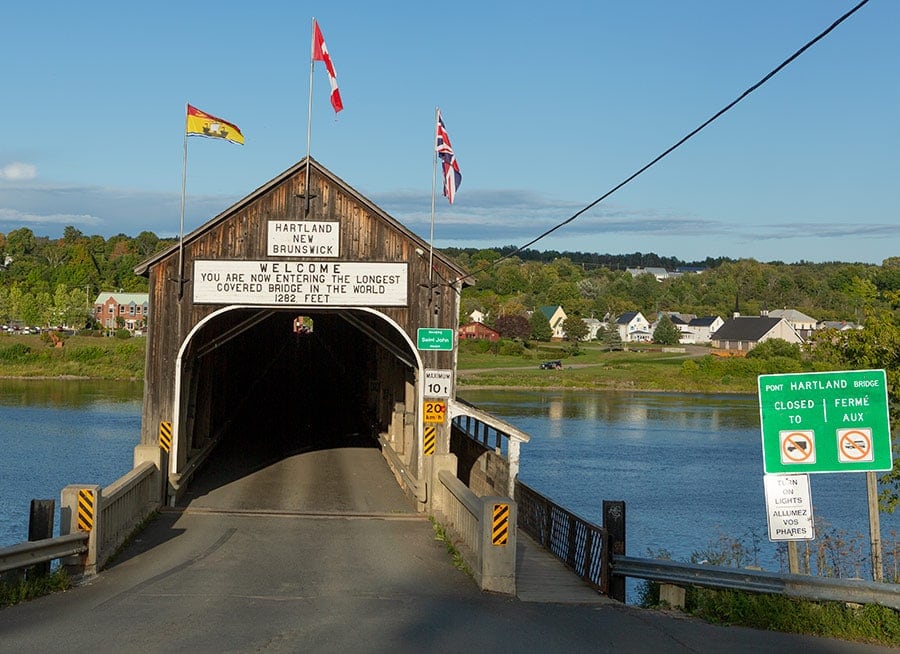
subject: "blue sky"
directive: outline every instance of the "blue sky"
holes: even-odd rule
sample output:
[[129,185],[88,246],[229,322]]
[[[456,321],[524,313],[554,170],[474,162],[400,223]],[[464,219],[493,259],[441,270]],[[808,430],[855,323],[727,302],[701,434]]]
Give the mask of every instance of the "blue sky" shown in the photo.
[[[254,3],[15,2],[5,6],[0,54],[5,63],[0,106],[5,132],[0,142],[0,233],[27,226],[39,235],[59,236],[66,224],[90,234],[178,234],[185,107],[188,103],[240,126],[245,146],[201,138],[188,139],[186,232],[194,228],[305,157],[311,20],[317,17],[334,62],[345,109],[334,119],[324,65],[317,62],[314,75],[311,156],[426,239],[430,222],[435,107],[440,105],[464,178],[452,207],[437,192],[435,246],[476,247],[524,244],[595,200],[719,110],[857,3],[853,0],[651,1],[389,3],[353,2],[307,3],[258,0]],[[897,152],[900,147],[900,2],[873,0],[752,95],[666,159],[534,248],[609,253],[653,252],[690,261],[718,256],[774,261],[859,261],[876,263],[900,253]]]

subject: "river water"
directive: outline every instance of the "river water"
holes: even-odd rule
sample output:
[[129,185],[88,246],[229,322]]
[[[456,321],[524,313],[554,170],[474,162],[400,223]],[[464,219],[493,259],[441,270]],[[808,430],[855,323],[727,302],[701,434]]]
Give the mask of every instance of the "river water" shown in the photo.
[[27,540],[30,500],[35,499],[54,499],[58,505],[54,532],[59,532],[59,499],[62,487],[74,483],[108,485],[132,467],[134,446],[140,441],[142,383],[132,382],[65,380],[0,380],[0,547]]
[[[626,501],[628,553],[637,557],[667,549],[675,559],[686,560],[722,537],[740,541],[753,560],[767,569],[779,570],[778,553],[767,537],[758,406],[754,396],[611,392],[462,390],[460,396],[531,434],[531,441],[521,447],[521,480],[581,516],[600,523],[602,499]],[[54,498],[58,504],[61,488],[70,483],[110,484],[132,466],[133,447],[139,442],[142,383],[0,379],[0,547],[26,540],[30,499]],[[844,533],[846,547],[860,549],[868,560],[865,477],[863,473],[811,475],[812,499],[817,518],[827,521],[819,535]],[[897,540],[890,532],[900,530],[900,516],[881,515],[885,548]]]
[[[784,556],[768,539],[758,401],[756,396],[619,392],[461,390],[459,396],[530,434],[531,442],[522,445],[519,479],[582,517],[601,524],[602,500],[623,500],[626,504],[627,553],[636,557],[667,550],[674,559],[687,561],[698,552],[697,560],[710,559],[726,544],[737,543],[746,555],[744,565],[759,565],[769,570],[779,570]],[[870,557],[865,473],[810,474],[811,492],[819,542],[830,535],[835,551],[844,551],[846,566],[855,562],[863,577]],[[884,548],[894,546],[900,526],[900,515],[880,515]]]

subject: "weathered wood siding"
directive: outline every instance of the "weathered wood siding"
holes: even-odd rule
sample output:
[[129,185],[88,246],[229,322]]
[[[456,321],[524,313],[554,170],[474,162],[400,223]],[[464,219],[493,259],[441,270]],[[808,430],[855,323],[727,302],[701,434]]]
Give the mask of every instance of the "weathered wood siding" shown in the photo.
[[[458,279],[463,272],[438,254],[434,259],[434,282],[443,284],[434,296],[434,304],[429,306],[428,242],[413,234],[313,161],[310,174],[311,198],[309,214],[305,214],[305,161],[289,170],[184,238],[184,297],[179,301],[179,253],[177,247],[160,255],[137,270],[150,278],[150,306],[142,435],[142,444],[156,444],[160,420],[173,420],[176,386],[176,360],[181,344],[195,326],[211,314],[224,306],[192,303],[194,260],[226,260],[408,262],[408,307],[380,307],[379,311],[397,323],[408,335],[415,348],[417,327],[458,328],[456,292],[444,282]],[[267,227],[270,220],[304,220],[333,220],[340,223],[340,254],[338,258],[294,257],[268,257],[267,252]],[[201,396],[199,402],[183,402],[182,411],[190,411],[194,430],[208,429],[213,416],[229,398],[217,397],[214,388],[223,375],[240,375],[244,372],[232,362],[212,359],[205,363],[213,372],[195,373],[193,393]],[[217,316],[213,333],[199,332],[190,346],[194,350],[247,317],[246,312]],[[452,352],[428,352],[421,355],[428,367],[456,368]],[[361,374],[375,374],[376,361],[361,354]],[[194,438],[191,448],[203,446],[199,438]],[[328,306],[317,306],[309,310],[329,311]],[[304,314],[304,307],[292,309],[295,314]],[[385,407],[372,407],[379,416]],[[384,332],[389,339],[395,339],[389,329]],[[379,393],[397,394],[397,388]],[[247,312],[267,311],[264,306]],[[416,249],[424,250],[424,256],[417,255]],[[395,380],[389,385],[403,386]]]

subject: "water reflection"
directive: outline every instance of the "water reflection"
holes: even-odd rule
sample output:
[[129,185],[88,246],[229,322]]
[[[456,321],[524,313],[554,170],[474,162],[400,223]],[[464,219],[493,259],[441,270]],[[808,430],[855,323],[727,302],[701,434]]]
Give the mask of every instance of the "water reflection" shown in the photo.
[[642,424],[651,423],[663,423],[679,428],[691,428],[697,425],[714,429],[742,429],[759,427],[758,403],[755,396],[738,395],[665,394],[661,393],[567,391],[504,391],[463,389],[458,392],[463,398],[497,415],[512,415],[530,417],[546,417],[553,421],[566,420],[579,420]]
[[9,406],[38,406],[80,408],[99,402],[130,403],[142,396],[143,383],[134,381],[65,379],[0,379],[0,407]]

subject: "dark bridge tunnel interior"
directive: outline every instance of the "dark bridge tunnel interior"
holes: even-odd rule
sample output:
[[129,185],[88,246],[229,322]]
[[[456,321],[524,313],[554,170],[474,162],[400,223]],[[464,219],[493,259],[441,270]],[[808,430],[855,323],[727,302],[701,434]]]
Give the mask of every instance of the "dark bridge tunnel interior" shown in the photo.
[[[213,322],[194,337],[192,375],[197,406],[192,421],[193,451],[199,450],[210,436],[218,442],[200,472],[215,468],[219,478],[225,469],[234,477],[304,452],[345,447],[377,447],[377,433],[381,429],[370,391],[379,368],[379,345],[339,312],[305,313],[305,321],[294,312],[240,310]],[[398,385],[396,371],[393,376],[394,385],[402,388],[402,378]],[[392,385],[390,378],[376,383]],[[395,363],[393,370],[404,370]]]

